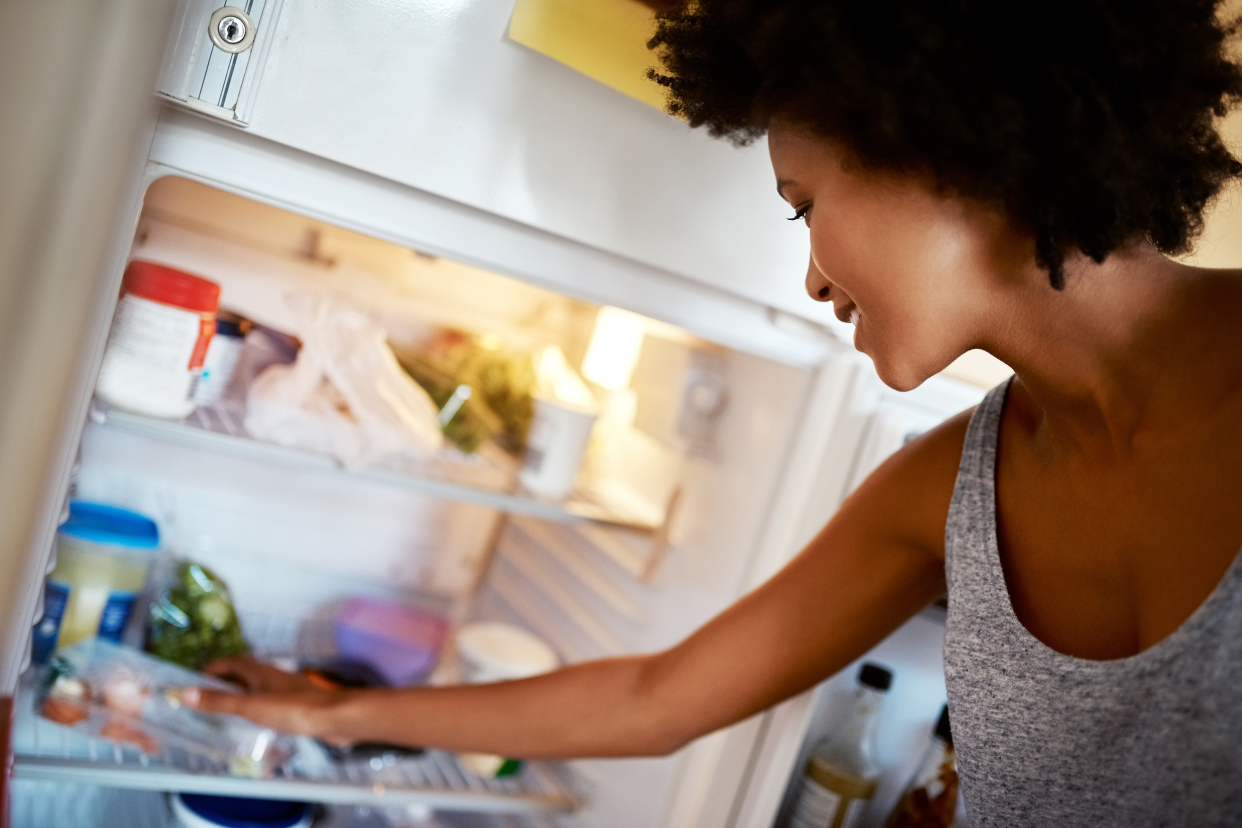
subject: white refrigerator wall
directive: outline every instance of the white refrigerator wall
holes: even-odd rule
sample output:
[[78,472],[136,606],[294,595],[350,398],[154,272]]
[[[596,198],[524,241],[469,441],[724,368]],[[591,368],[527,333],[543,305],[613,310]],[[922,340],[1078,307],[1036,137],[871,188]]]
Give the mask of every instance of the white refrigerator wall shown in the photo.
[[512,0],[398,0],[384,3],[338,0],[332,3],[284,3],[268,57],[258,72],[249,132],[362,170],[802,316],[825,320],[830,312],[802,300],[807,248],[805,233],[781,220],[790,211],[777,195],[764,141],[740,151],[507,38]]
[[[722,425],[720,458],[715,464],[695,463],[688,469],[686,518],[680,542],[649,584],[639,583],[618,544],[624,544],[635,557],[645,554],[645,541],[599,527],[559,527],[523,518],[511,518],[477,607],[478,617],[519,623],[538,631],[573,661],[668,648],[739,597],[773,508],[771,500],[782,475],[808,383],[790,370],[734,353],[730,361],[730,383],[735,406]],[[573,762],[585,784],[586,808],[567,823],[592,828],[626,828],[636,825],[678,825],[696,817],[703,804],[695,801],[699,791],[687,781],[720,736],[713,736],[667,758]]]

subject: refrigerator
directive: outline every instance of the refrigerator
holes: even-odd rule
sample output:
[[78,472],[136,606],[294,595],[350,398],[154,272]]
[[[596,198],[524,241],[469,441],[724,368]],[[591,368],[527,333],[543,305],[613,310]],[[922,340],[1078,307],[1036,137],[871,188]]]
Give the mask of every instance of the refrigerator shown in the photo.
[[[102,263],[78,289],[81,325],[59,400],[34,400],[50,434],[25,544],[6,553],[15,578],[4,621],[13,825],[168,825],[167,790],[292,798],[324,803],[323,825],[773,826],[787,807],[812,744],[841,721],[857,668],[853,665],[812,691],[663,758],[530,763],[514,781],[481,781],[439,751],[399,767],[341,767],[314,783],[291,775],[261,782],[196,771],[103,740],[83,738],[31,715],[19,690],[57,524],[69,495],[134,509],[157,518],[166,549],[211,566],[229,582],[251,645],[262,656],[287,657],[311,646],[317,609],[357,594],[430,603],[457,623],[486,619],[523,626],[549,643],[564,663],[669,647],[779,569],[818,529],[866,474],[907,440],[979,400],[994,375],[937,376],[909,394],[888,390],[850,344],[849,330],[800,290],[807,254],[805,232],[784,223],[762,144],[741,150],[713,140],[506,37],[511,0],[291,3],[276,0],[186,0],[169,4],[92,5],[104,58],[143,38],[151,59],[129,69],[130,88],[71,98],[70,110],[85,119],[99,102],[137,151],[114,151],[111,218],[96,243]],[[579,486],[565,502],[539,498],[517,486],[512,458],[445,454],[435,463],[345,465],[324,454],[256,439],[245,430],[244,394],[172,422],[124,413],[91,399],[125,264],[134,258],[176,267],[220,283],[222,306],[275,329],[290,329],[292,295],[329,296],[381,324],[398,353],[443,328],[463,329],[520,351],[555,343],[578,368],[603,308],[624,310],[642,336],[627,387],[598,391],[605,404]],[[879,825],[926,745],[943,700],[943,610],[933,604],[866,656],[896,673],[877,734],[884,776],[864,824]],[[207,29],[240,19],[250,39],[239,52]],[[695,408],[705,387],[713,404]]]

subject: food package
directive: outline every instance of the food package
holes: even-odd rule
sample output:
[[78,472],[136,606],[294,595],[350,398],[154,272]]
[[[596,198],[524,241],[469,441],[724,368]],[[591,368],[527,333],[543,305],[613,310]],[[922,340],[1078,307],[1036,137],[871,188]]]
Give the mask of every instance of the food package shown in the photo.
[[227,585],[207,567],[190,561],[177,561],[174,581],[150,607],[150,621],[146,649],[154,655],[193,670],[199,670],[216,659],[245,654],[250,650],[243,636]]
[[367,665],[377,672],[390,686],[401,686],[414,683],[426,677],[436,665],[439,653],[449,631],[448,621],[441,615],[411,606],[373,598],[359,597],[347,601],[334,620],[335,643],[342,658]]
[[93,638],[58,652],[46,669],[36,701],[36,710],[45,718],[95,736],[131,744],[150,755],[170,755],[178,750],[201,758],[234,775],[252,778],[269,778],[293,754],[294,740],[235,716],[201,713],[181,705],[180,692],[190,686],[237,692],[233,686],[152,657],[135,649]]
[[256,439],[333,456],[348,468],[358,468],[395,454],[428,455],[438,450],[443,442],[436,404],[426,392],[400,368],[382,328],[363,313],[322,294],[298,293],[288,296],[302,347],[293,365],[273,365],[257,375],[247,395],[246,431]]
[[489,440],[508,453],[519,456],[524,449],[534,410],[533,393],[536,377],[529,355],[502,351],[491,336],[475,337],[457,330],[442,330],[424,349],[397,355],[401,365],[428,393],[440,409],[444,435],[464,453],[473,453]]

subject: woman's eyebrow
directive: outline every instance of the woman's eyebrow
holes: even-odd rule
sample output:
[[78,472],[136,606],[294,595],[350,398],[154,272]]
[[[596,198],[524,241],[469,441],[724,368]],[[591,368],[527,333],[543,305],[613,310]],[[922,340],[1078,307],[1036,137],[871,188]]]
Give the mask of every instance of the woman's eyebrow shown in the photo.
[[778,179],[776,187],[778,193],[783,199],[786,198],[784,194],[784,189],[789,186],[797,184],[796,180],[788,179]]

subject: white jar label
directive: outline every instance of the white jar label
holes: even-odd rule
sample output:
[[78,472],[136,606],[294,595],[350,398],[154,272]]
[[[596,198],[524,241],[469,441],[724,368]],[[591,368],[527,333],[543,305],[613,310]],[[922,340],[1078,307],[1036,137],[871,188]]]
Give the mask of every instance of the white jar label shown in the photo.
[[809,778],[804,778],[802,788],[800,792],[790,820],[790,828],[829,828],[836,825],[836,817],[843,800],[841,796]]
[[103,400],[119,407],[154,416],[171,417],[183,416],[193,409],[192,398],[211,329],[200,314],[155,302],[127,293],[119,302],[110,333],[96,391]]
[[203,363],[201,377],[195,393],[195,403],[200,406],[210,405],[219,399],[230,380],[238,364],[243,345],[243,339],[239,337],[227,336],[217,334],[212,338]]
[[841,828],[858,828],[862,823],[863,818],[868,800],[860,799],[854,799],[849,801],[845,809],[844,817],[841,823]]
[[868,800],[863,798],[847,798],[808,777],[804,777],[800,791],[789,821],[789,828],[858,828],[862,823]]

